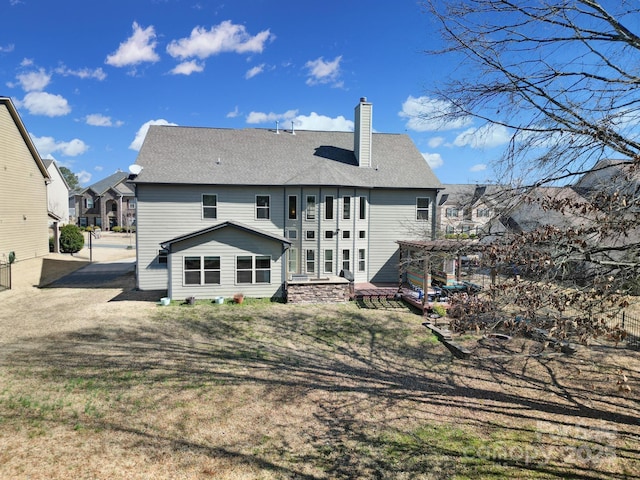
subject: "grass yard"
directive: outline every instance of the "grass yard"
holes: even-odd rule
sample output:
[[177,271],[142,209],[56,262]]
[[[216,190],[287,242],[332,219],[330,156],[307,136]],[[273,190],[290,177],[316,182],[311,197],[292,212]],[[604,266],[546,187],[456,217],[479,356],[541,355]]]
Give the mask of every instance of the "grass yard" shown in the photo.
[[534,478],[640,479],[640,353],[605,345],[582,349],[572,357],[544,351],[532,341],[514,340],[510,347],[481,345],[470,335],[459,340],[474,349],[473,359],[457,361],[421,324],[422,318],[403,308],[368,310],[354,304],[325,306],[294,306],[246,300],[242,305],[198,303],[194,306],[173,304],[115,315],[95,318],[94,325],[6,343],[0,361],[0,478],[59,479],[328,479]]

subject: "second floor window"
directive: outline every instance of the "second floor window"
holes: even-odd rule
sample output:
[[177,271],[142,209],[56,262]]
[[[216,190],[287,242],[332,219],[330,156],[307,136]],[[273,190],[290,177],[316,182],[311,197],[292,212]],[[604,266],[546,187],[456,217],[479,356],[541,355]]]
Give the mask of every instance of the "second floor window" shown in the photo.
[[330,220],[334,218],[334,197],[332,196],[326,196],[325,199],[325,219]]
[[349,197],[344,197],[343,200],[343,219],[350,219],[351,207],[351,198]]
[[202,194],[202,218],[217,219],[217,196],[209,194]]
[[256,218],[259,219],[266,219],[266,220],[270,219],[270,197],[267,195],[256,195]]
[[459,210],[456,208],[446,208],[445,212],[445,216],[448,217],[458,217],[459,213]]
[[366,197],[359,197],[359,218],[362,219],[366,219]]
[[489,217],[490,215],[490,210],[487,208],[479,208],[477,211],[477,217]]
[[288,198],[288,218],[292,220],[298,219],[297,218],[297,196],[295,195],[290,195]]
[[416,220],[429,220],[429,206],[430,202],[428,197],[416,197]]
[[316,217],[316,199],[315,195],[308,195],[306,201],[306,219],[309,220],[314,220]]
[[85,198],[84,201],[84,207],[87,209],[93,208],[94,206],[94,202],[93,198]]

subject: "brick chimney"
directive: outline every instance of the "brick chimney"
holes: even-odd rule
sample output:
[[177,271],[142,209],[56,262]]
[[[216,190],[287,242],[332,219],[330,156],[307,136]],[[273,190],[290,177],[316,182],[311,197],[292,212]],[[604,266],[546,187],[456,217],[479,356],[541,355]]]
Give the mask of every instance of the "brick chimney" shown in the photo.
[[372,104],[367,101],[366,97],[362,97],[355,109],[354,142],[354,153],[360,167],[365,167],[370,168],[372,163]]

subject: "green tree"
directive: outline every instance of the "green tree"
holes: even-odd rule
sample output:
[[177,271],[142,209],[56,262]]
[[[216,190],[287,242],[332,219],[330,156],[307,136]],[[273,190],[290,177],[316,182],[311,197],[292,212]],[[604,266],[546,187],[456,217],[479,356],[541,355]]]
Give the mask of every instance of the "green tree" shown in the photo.
[[59,169],[68,185],[71,191],[78,189],[80,186],[78,176],[69,169],[67,167],[61,166]]
[[75,253],[81,250],[84,245],[84,237],[80,228],[75,225],[69,224],[63,226],[60,231],[60,248],[63,253]]

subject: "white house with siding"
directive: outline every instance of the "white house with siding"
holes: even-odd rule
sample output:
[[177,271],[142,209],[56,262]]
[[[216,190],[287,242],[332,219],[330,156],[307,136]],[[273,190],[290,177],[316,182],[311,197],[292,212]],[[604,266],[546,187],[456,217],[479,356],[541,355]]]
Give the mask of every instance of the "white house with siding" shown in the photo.
[[408,135],[374,133],[372,127],[372,104],[363,98],[355,108],[355,132],[299,131],[276,129],[228,129],[167,126],[150,126],[133,170],[137,204],[137,286],[142,290],[166,290],[172,298],[230,296],[238,292],[254,297],[284,297],[287,281],[294,277],[327,278],[348,270],[357,282],[398,282],[398,239],[434,239],[436,227],[436,195],[442,186]]

